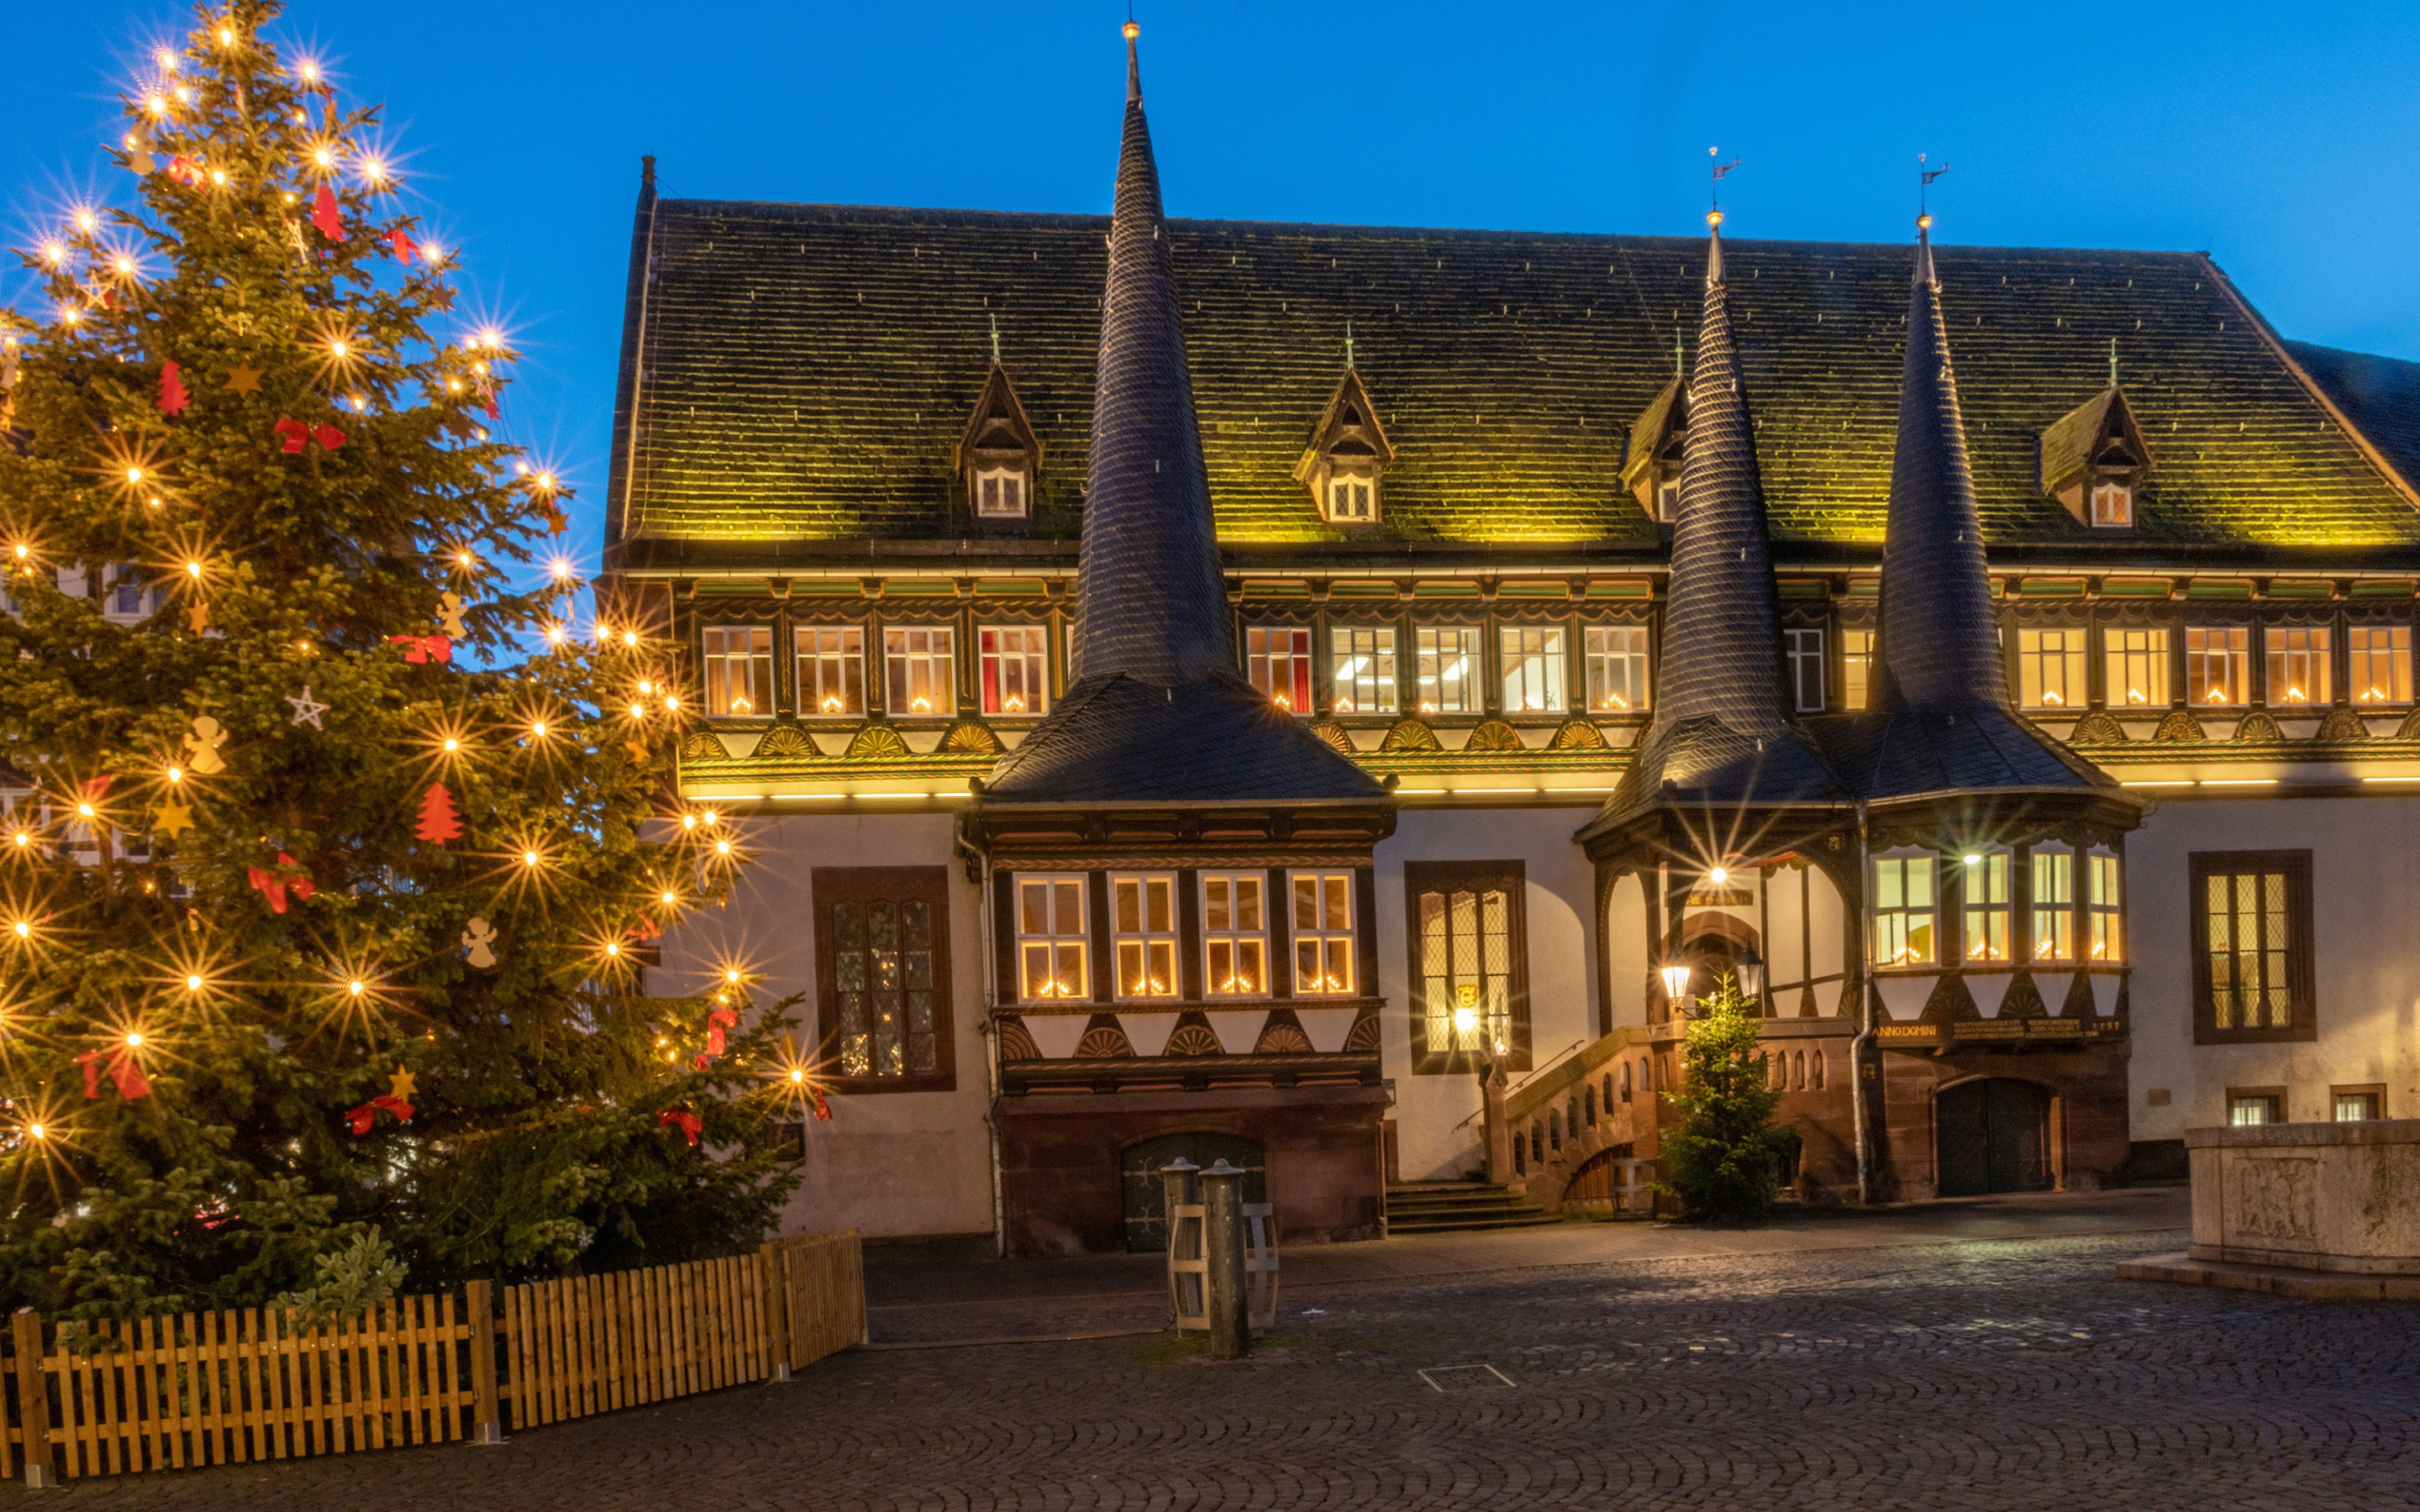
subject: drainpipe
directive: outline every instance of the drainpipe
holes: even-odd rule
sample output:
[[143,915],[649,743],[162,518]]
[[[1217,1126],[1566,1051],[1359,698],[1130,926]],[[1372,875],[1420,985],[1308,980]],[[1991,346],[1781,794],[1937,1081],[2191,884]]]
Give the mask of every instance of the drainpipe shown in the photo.
[[978,861],[980,895],[977,908],[981,935],[980,979],[984,984],[982,1034],[985,1051],[987,1095],[985,1116],[987,1136],[996,1258],[1005,1258],[1005,1213],[1001,1137],[996,1108],[1002,1093],[996,1014],[997,972],[992,908],[994,879],[987,848],[971,845],[961,831],[956,841],[957,849]]
[[1872,1151],[1865,1083],[1866,1057],[1876,1034],[1869,976],[1869,941],[1865,933],[1866,913],[1864,887],[1869,873],[1868,813],[1867,800],[1860,799],[1856,805],[1858,841],[1857,905],[1855,909],[1856,979],[1860,1027],[1852,1043],[1853,1114],[1855,1124],[1858,1195],[1861,1206],[1870,1202]]

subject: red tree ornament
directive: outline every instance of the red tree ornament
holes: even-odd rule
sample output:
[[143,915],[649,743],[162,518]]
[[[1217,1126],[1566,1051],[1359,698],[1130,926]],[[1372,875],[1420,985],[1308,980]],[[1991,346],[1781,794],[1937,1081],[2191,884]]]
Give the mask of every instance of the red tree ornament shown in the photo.
[[381,1110],[391,1113],[402,1123],[411,1123],[415,1110],[411,1103],[392,1094],[381,1094],[348,1111],[347,1117],[351,1133],[356,1136],[368,1134],[374,1125],[377,1113]]
[[[153,1090],[133,1057],[132,1046],[120,1045],[109,1059],[107,1069],[122,1100],[131,1101],[150,1096]],[[100,1095],[101,1051],[86,1051],[75,1058],[83,1070],[85,1099],[98,1099]]]
[[443,783],[433,783],[424,796],[415,836],[422,841],[441,845],[458,838],[462,833],[452,795]]
[[446,636],[428,636],[398,635],[388,637],[390,641],[404,644],[407,648],[405,658],[408,664],[450,663],[452,640]]
[[[255,867],[248,869],[248,884],[263,894],[274,913],[281,915],[287,911],[289,892],[296,900],[306,901],[316,893],[316,886],[306,877],[299,877],[288,881],[276,872]],[[292,868],[299,864],[287,854],[281,851],[276,861],[280,868]]]
[[190,403],[190,396],[181,380],[179,364],[172,360],[163,363],[160,382],[158,407],[163,414],[177,416]]
[[316,440],[323,450],[333,451],[345,445],[347,434],[332,424],[323,424],[313,425],[291,417],[281,416],[274,424],[273,432],[281,438],[284,453],[296,455],[303,452],[311,441]]
[[704,1052],[695,1057],[694,1065],[698,1069],[705,1069],[711,1060],[723,1055],[727,1049],[726,1029],[737,1026],[738,1013],[730,1008],[717,1008],[709,1012],[706,1043]]
[[408,230],[398,224],[391,231],[389,239],[396,258],[399,263],[409,267],[421,255],[420,248]]
[[206,174],[200,163],[186,156],[177,155],[170,159],[165,171],[172,179],[189,189],[201,187],[205,181]]
[[665,1109],[659,1113],[658,1127],[675,1127],[683,1133],[689,1145],[693,1148],[699,1144],[704,1122],[700,1116],[686,1109]]
[[318,188],[314,199],[311,218],[316,228],[329,240],[339,241],[347,239],[340,214],[338,202],[331,186],[324,183]]

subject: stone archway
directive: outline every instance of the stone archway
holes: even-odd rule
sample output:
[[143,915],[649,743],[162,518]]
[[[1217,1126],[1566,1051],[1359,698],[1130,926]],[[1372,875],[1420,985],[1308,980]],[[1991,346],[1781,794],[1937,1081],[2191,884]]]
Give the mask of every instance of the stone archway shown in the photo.
[[1935,1097],[1935,1135],[1936,1194],[1942,1196],[1975,1196],[1995,1193],[2050,1190],[2055,1184],[2051,1092],[2035,1083],[2004,1077],[1977,1077],[1942,1088]]

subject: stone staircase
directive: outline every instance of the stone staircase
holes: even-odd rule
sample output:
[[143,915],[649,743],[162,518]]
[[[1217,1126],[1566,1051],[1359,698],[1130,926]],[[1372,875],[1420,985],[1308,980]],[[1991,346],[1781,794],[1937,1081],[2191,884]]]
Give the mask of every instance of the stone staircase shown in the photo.
[[1388,1183],[1386,1199],[1388,1234],[1393,1235],[1484,1230],[1559,1224],[1561,1218],[1502,1185],[1474,1180]]

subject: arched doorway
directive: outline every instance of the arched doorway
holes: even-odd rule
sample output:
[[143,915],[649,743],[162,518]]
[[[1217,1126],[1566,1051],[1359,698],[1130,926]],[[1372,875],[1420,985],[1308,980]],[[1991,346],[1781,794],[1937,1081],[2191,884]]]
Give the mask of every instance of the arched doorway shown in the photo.
[[1936,1096],[1937,1194],[1944,1196],[2048,1190],[2053,1184],[2050,1141],[2050,1095],[2037,1085],[2008,1078],[1980,1078],[1947,1088]]
[[1219,1158],[1245,1172],[1242,1201],[1256,1203],[1267,1201],[1265,1155],[1261,1144],[1238,1135],[1207,1132],[1187,1132],[1157,1136],[1128,1147],[1121,1158],[1125,1249],[1137,1253],[1165,1253],[1169,1244],[1165,1193],[1160,1170],[1181,1156],[1197,1166],[1207,1167]]

